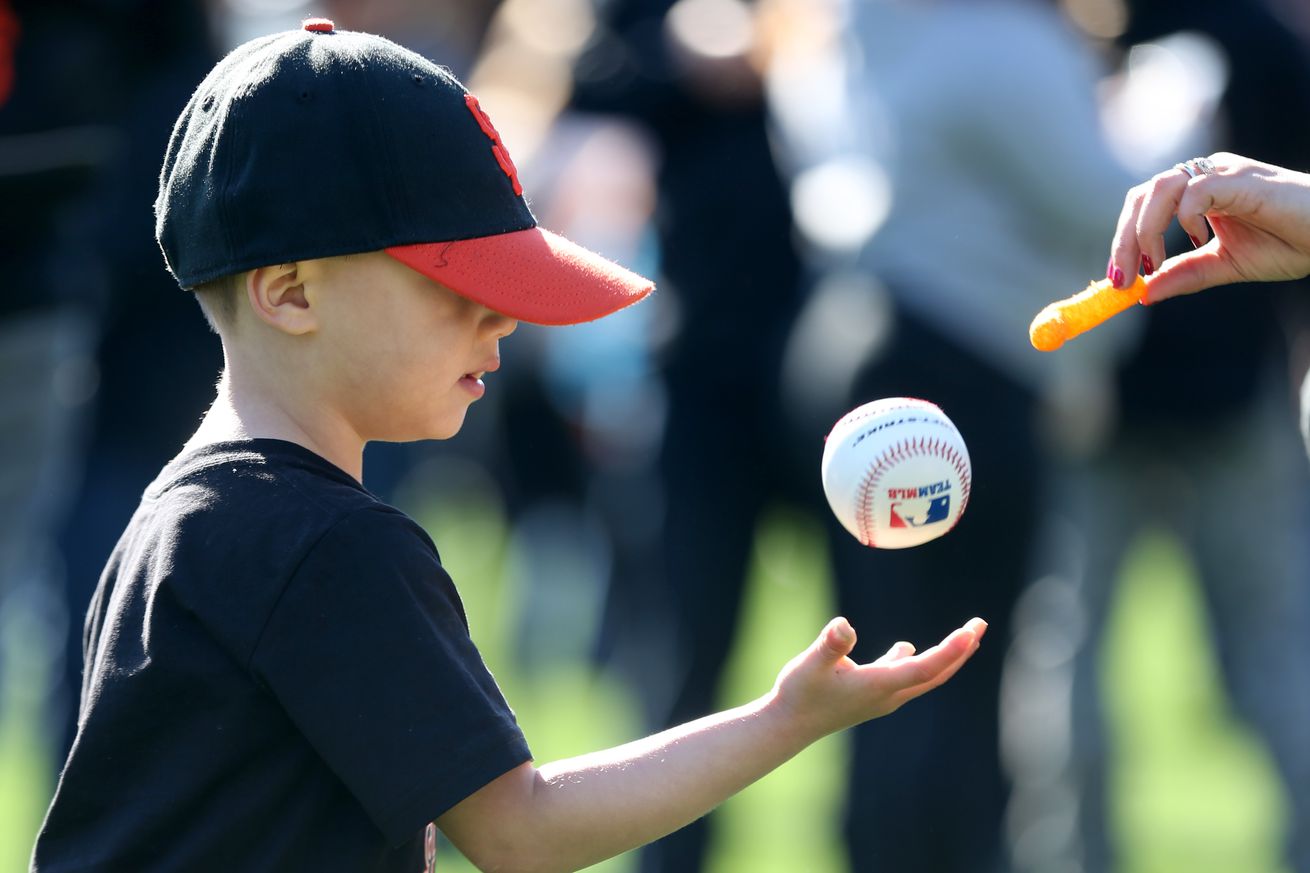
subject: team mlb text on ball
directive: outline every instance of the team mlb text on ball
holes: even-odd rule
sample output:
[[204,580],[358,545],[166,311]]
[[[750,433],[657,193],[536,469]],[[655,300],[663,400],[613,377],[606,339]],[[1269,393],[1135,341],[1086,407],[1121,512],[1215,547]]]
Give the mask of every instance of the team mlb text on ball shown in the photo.
[[925,400],[897,397],[874,401],[849,412],[836,423],[826,440],[821,469],[824,490],[832,511],[845,528],[864,545],[885,549],[900,549],[923,544],[950,531],[960,519],[968,502],[971,486],[971,466],[967,448],[959,431],[938,406]]

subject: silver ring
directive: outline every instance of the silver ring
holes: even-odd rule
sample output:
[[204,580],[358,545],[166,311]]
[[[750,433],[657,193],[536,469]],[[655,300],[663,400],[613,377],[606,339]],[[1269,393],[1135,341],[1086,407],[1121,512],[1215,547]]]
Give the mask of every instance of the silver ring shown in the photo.
[[1191,180],[1201,175],[1213,175],[1216,171],[1215,166],[1209,158],[1203,157],[1198,157],[1176,165],[1176,169],[1179,169],[1186,173]]

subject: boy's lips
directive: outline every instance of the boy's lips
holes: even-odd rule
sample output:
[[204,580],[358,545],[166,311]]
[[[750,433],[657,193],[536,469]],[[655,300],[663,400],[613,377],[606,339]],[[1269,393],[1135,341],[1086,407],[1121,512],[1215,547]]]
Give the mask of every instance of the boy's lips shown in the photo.
[[470,373],[461,377],[458,384],[472,395],[474,399],[479,399],[485,394],[485,386],[480,377],[480,374]]
[[498,356],[494,356],[484,361],[480,369],[468,372],[465,376],[480,380],[486,373],[496,371],[500,366],[500,360]]
[[459,380],[460,385],[474,395],[475,399],[481,397],[485,392],[485,386],[481,379],[486,373],[496,371],[500,365],[499,357],[493,357],[483,364],[482,369],[468,372]]

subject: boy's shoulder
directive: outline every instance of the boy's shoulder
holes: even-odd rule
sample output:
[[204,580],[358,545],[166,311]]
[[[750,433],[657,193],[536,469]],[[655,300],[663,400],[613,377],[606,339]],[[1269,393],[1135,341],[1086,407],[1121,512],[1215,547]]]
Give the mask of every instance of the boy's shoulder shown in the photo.
[[[143,494],[145,502],[178,501],[185,503],[197,501],[210,508],[260,499],[282,498],[333,511],[346,507],[376,503],[377,499],[347,473],[313,452],[295,443],[279,439],[257,438],[205,444],[186,450],[167,464]],[[248,508],[257,512],[261,507],[256,505]]]
[[[185,453],[169,464],[149,487],[108,564],[94,611],[132,609],[131,603],[166,602],[194,618],[242,662],[252,656],[266,622],[293,587],[306,589],[313,598],[352,598],[361,590],[414,586],[457,604],[457,595],[428,534],[407,515],[379,500],[348,474],[301,446],[280,440],[260,439],[207,445]],[[118,617],[135,625],[151,621],[145,613]]]
[[190,519],[207,526],[234,525],[252,533],[260,524],[275,524],[285,533],[293,529],[319,532],[363,511],[389,519],[397,525],[422,531],[406,514],[380,500],[348,473],[302,445],[279,439],[259,438],[206,444],[184,452],[164,467],[142,496],[142,512],[162,519]]
[[229,590],[247,585],[277,585],[293,577],[313,551],[330,550],[358,553],[361,563],[381,552],[399,552],[439,563],[435,545],[424,530],[406,514],[378,499],[347,473],[301,445],[277,439],[254,439],[206,445],[184,453],[167,465],[143,495],[142,503],[120,543],[121,559],[130,562],[139,551],[156,552],[192,584],[203,588]]

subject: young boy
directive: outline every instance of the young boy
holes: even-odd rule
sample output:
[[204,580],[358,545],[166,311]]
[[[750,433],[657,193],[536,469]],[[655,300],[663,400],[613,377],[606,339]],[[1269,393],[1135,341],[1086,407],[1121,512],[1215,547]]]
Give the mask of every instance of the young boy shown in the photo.
[[225,348],[217,400],[190,441],[150,487],[107,565],[87,619],[80,728],[34,853],[34,871],[432,871],[438,826],[480,869],[576,870],[680,828],[824,735],[881,715],[947,680],[975,650],[986,625],[977,618],[922,655],[902,642],[870,666],[850,661],[855,631],[839,618],[782,670],[773,689],[754,702],[622,747],[539,767],[471,640],[458,595],[425,531],[360,485],[364,443],[450,437],[498,364],[498,342],[522,320],[555,325],[599,318],[650,293],[651,283],[536,227],[508,154],[479,104],[446,71],[380,37],[335,31],[328,20],[310,19],[301,30],[260,38],[233,51],[199,86],[175,127],[161,175],[156,231],[169,267],[183,287],[193,289]]

